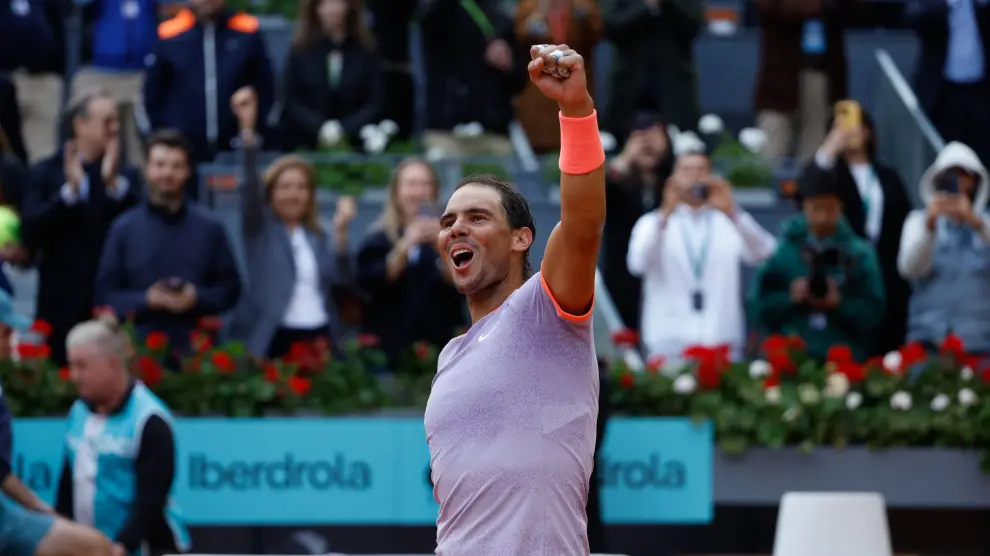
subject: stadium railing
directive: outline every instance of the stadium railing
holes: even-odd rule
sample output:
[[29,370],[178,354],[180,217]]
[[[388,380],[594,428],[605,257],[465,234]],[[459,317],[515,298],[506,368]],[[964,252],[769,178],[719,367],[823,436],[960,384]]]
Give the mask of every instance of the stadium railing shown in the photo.
[[887,50],[877,49],[874,55],[881,71],[877,79],[874,105],[875,133],[879,158],[899,171],[909,195],[915,205],[920,203],[917,186],[922,175],[944,146],[945,142],[922,109],[914,92]]

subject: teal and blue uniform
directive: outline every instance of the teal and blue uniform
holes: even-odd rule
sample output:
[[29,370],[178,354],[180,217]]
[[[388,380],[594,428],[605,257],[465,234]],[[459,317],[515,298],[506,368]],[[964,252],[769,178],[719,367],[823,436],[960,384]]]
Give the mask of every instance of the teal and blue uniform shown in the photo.
[[178,508],[169,499],[175,475],[175,446],[172,431],[172,416],[167,407],[140,382],[136,381],[124,402],[109,414],[97,414],[83,401],[77,401],[70,410],[66,446],[66,456],[59,487],[57,510],[79,523],[93,527],[125,547],[130,555],[138,555],[145,546],[152,550],[188,550],[190,538]]

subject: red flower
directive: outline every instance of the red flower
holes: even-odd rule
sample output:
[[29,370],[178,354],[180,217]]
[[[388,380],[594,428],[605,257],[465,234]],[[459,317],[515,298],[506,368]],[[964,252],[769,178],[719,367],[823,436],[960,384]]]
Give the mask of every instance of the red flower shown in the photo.
[[221,351],[219,351],[212,354],[211,359],[212,365],[219,371],[223,373],[230,373],[234,371],[235,367],[234,361],[230,355]]
[[292,376],[289,380],[289,387],[298,395],[304,395],[308,393],[312,386],[311,379],[297,376]]
[[203,353],[211,349],[213,345],[211,337],[207,334],[197,330],[195,330],[190,333],[190,341],[193,348],[197,353]]
[[792,374],[797,371],[797,367],[786,350],[772,352],[767,354],[767,361],[771,366],[774,373],[778,375],[785,374]]
[[964,355],[965,350],[964,345],[960,337],[954,334],[949,334],[944,339],[940,347],[941,354],[959,358]]
[[634,330],[629,328],[624,328],[613,333],[612,338],[613,342],[617,347],[626,348],[637,348],[639,341],[638,333]]
[[807,346],[805,340],[801,337],[796,335],[792,335],[788,337],[789,341],[789,347],[796,350],[802,351],[806,350]]
[[357,343],[360,348],[372,348],[377,347],[380,343],[379,337],[373,334],[360,334],[357,338]]
[[18,356],[23,360],[29,360],[45,358],[50,354],[49,346],[26,343],[19,343],[16,349]]
[[154,331],[149,333],[145,339],[145,347],[149,350],[155,352],[164,351],[168,343],[168,337],[165,333],[158,331]]
[[834,345],[829,348],[826,355],[826,361],[837,364],[844,364],[853,362],[853,354],[851,348],[846,345],[840,344],[838,345]]
[[845,375],[849,381],[851,383],[855,384],[863,381],[866,375],[864,367],[861,366],[854,361],[836,362],[836,372]]
[[619,377],[619,384],[622,388],[629,389],[635,386],[635,377],[632,372],[623,372]]
[[141,379],[146,385],[152,388],[160,382],[164,376],[164,372],[160,364],[153,358],[149,356],[143,356],[138,359],[137,364],[138,371]]
[[722,374],[729,364],[728,356],[729,350],[728,346],[707,347],[703,346],[690,346],[684,350],[683,354],[686,359],[692,360],[697,363],[697,374],[699,385],[704,389],[713,389],[718,388]]
[[278,382],[281,378],[280,374],[276,366],[272,364],[267,364],[264,368],[264,377],[266,381],[271,382]]
[[925,360],[928,358],[928,354],[925,348],[918,342],[911,342],[899,348],[902,357],[901,364],[901,369],[906,369],[911,367],[916,364]]
[[646,368],[649,373],[654,374],[658,373],[662,368],[666,360],[661,356],[655,355],[650,357],[646,364]]
[[218,333],[221,329],[223,325],[222,318],[215,316],[205,316],[200,318],[197,324],[197,328],[203,332],[212,333]]
[[760,345],[760,351],[767,355],[781,351],[787,350],[791,345],[792,341],[789,337],[781,335],[770,335],[763,340]]
[[426,342],[421,341],[416,343],[414,347],[415,355],[418,360],[422,361],[426,360],[429,356],[430,352],[430,348]]
[[775,387],[779,387],[780,383],[780,377],[775,373],[771,373],[763,382],[764,389]]
[[296,342],[290,346],[290,349],[284,358],[284,361],[298,366],[299,370],[305,372],[313,372],[320,368],[323,362],[327,360],[329,355],[329,351],[322,353],[318,344],[311,342]]
[[67,381],[71,380],[71,372],[69,368],[65,367],[59,369],[58,374],[60,381]]
[[52,326],[47,322],[41,319],[34,321],[30,329],[30,330],[36,334],[46,337],[46,338],[50,336],[52,332]]

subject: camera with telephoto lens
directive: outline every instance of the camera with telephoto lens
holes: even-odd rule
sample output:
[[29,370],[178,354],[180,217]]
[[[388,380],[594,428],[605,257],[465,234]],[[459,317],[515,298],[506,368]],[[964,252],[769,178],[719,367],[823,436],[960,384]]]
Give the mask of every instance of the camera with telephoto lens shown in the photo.
[[806,253],[809,263],[808,290],[811,297],[818,299],[825,298],[828,294],[828,278],[835,275],[839,272],[844,271],[846,266],[846,258],[844,254],[839,248],[832,246],[819,247],[813,246],[807,246]]

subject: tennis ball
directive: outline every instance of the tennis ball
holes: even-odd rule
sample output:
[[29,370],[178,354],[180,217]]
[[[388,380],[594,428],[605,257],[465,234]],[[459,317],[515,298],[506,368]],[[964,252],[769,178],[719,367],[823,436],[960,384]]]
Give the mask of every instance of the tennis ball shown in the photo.
[[21,224],[20,219],[16,212],[10,208],[5,206],[0,206],[0,246],[5,246],[12,243],[16,243],[20,242],[21,234]]

